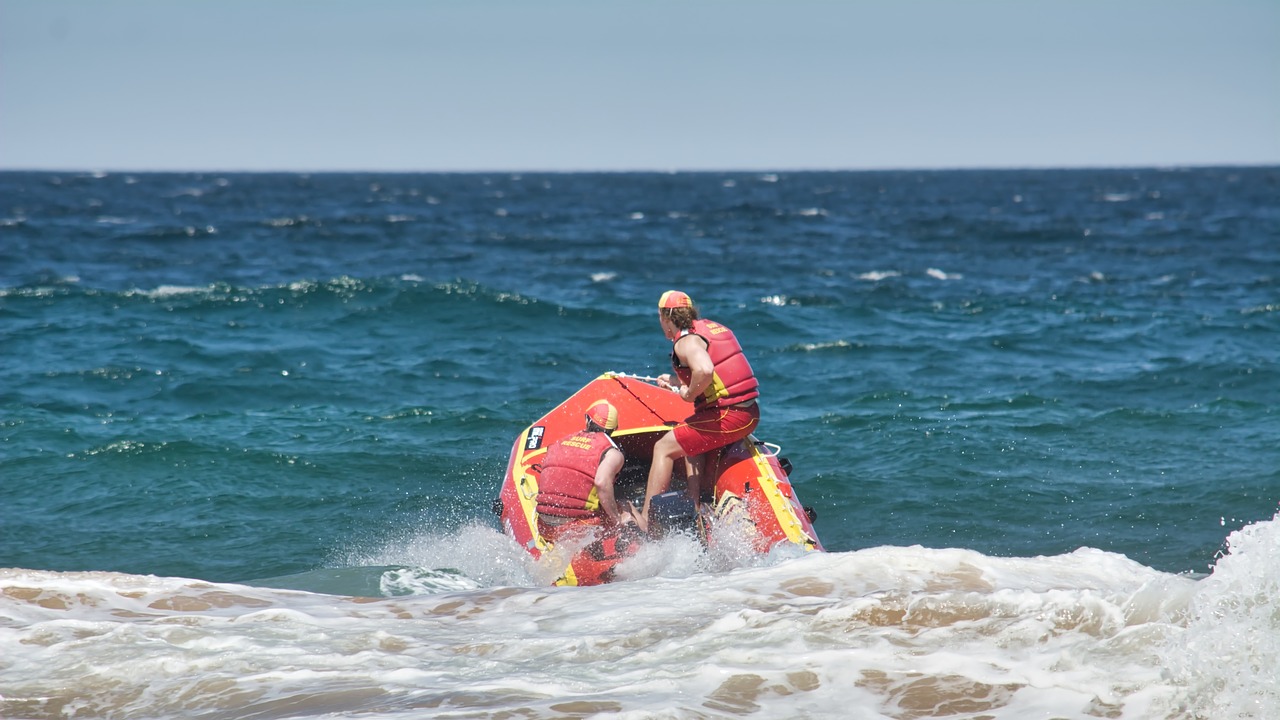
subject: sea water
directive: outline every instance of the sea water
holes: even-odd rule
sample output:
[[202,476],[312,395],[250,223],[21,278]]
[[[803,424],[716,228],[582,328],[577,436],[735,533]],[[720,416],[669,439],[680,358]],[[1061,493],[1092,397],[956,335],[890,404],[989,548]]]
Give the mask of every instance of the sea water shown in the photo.
[[[0,569],[0,718],[622,717],[1063,718],[1280,718],[1280,518],[1280,168],[1176,169],[817,173],[339,175],[0,173]],[[677,537],[632,558],[612,586],[547,588],[545,571],[503,536],[490,509],[515,435],[528,423],[604,370],[660,374],[668,359],[653,306],[670,287],[690,292],[704,314],[735,329],[763,386],[760,438],[780,445],[828,553],[724,556]]]

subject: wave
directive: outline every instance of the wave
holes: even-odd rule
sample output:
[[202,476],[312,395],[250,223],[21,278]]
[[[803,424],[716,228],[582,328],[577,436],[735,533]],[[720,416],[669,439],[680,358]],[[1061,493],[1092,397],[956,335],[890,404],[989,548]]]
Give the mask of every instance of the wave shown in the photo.
[[[109,306],[122,301],[140,301],[167,305],[172,309],[190,309],[246,306],[257,310],[311,304],[327,301],[347,303],[373,300],[388,303],[410,303],[416,311],[444,311],[444,306],[479,303],[483,306],[522,307],[545,306],[552,314],[561,309],[524,293],[487,287],[479,282],[460,278],[446,281],[427,281],[417,274],[405,273],[397,276],[365,278],[338,276],[325,279],[304,279],[257,285],[234,284],[219,282],[195,285],[161,284],[148,288],[103,289],[80,285],[80,277],[50,278],[35,284],[0,289],[0,296],[17,299],[98,300]],[[591,278],[599,283],[611,280],[614,273]]]
[[[890,547],[800,557],[725,572],[653,577],[594,588],[549,588],[507,583],[515,577],[493,567],[496,583],[484,583],[465,571],[397,564],[374,568],[385,597],[357,597],[139,575],[0,570],[0,712],[6,717],[315,717],[348,712],[383,718],[420,716],[423,712],[502,714],[536,717],[599,712],[694,717],[726,713],[748,717],[833,716],[861,718],[987,717],[1138,718],[1274,717],[1280,709],[1280,623],[1274,611],[1280,580],[1273,558],[1280,549],[1280,524],[1275,517],[1232,534],[1229,553],[1204,579],[1162,573],[1115,554],[1089,549],[1050,557],[994,558],[969,550]],[[426,556],[445,551],[440,541],[423,536],[421,548],[385,552],[458,565],[466,559]]]

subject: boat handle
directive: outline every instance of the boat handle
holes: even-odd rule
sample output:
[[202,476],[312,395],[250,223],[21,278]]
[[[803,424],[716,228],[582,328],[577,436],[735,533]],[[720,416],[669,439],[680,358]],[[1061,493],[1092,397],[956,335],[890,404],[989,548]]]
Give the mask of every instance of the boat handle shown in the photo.
[[522,494],[525,498],[531,500],[536,497],[537,493],[531,490],[529,481],[533,478],[528,472],[522,474],[518,483]]
[[780,445],[763,441],[759,441],[757,444],[765,448],[766,452],[761,453],[767,457],[777,457],[781,451]]

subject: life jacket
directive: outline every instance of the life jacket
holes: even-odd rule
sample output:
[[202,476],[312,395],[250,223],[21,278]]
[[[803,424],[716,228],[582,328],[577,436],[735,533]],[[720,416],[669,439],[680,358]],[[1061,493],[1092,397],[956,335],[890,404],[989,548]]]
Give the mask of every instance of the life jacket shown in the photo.
[[[713,321],[702,319],[695,319],[690,330],[682,330],[677,340],[689,334],[698,335],[707,345],[707,351],[713,365],[712,381],[701,395],[694,400],[695,408],[714,407],[725,407],[738,404],[758,397],[758,383],[738,341],[729,328]],[[683,385],[688,385],[692,377],[691,369],[681,363],[673,349],[671,356],[673,369]]]
[[618,447],[605,432],[589,432],[584,430],[551,445],[541,465],[541,473],[538,485],[537,512],[541,515],[565,518],[585,518],[600,513],[599,501],[594,483],[596,471],[606,451]]

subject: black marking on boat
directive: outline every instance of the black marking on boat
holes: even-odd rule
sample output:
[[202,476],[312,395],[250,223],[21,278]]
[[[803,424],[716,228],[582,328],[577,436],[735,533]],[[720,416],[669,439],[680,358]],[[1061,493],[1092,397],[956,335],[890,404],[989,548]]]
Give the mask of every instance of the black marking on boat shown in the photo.
[[541,446],[545,431],[544,426],[534,426],[529,430],[525,445],[525,450],[534,450]]

